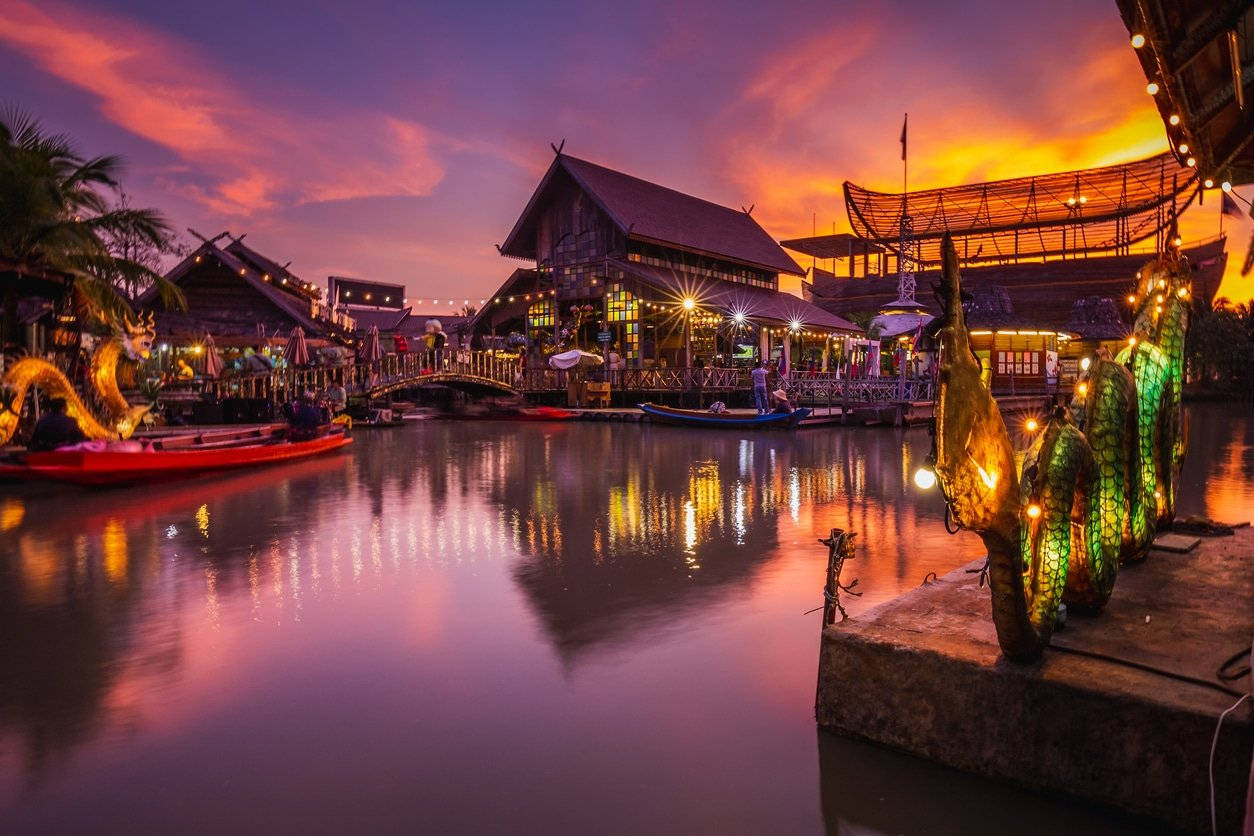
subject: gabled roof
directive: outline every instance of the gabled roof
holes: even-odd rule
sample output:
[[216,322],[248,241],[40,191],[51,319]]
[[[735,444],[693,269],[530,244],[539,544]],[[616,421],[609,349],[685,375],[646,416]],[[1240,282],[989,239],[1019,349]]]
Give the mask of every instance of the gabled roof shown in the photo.
[[[227,248],[221,248],[211,241],[206,241],[165,275],[165,279],[177,285],[207,258],[216,259],[305,329],[312,336],[330,330],[329,323],[314,319],[307,301],[278,288],[262,277],[269,271],[247,263]],[[155,288],[149,288],[138,300],[141,305],[151,303],[156,293]],[[195,311],[190,311],[190,315],[195,317]],[[254,251],[244,248],[256,256]],[[288,277],[292,274],[284,272]]]
[[581,188],[628,238],[674,247],[704,255],[738,262],[775,272],[802,274],[802,270],[747,212],[715,204],[578,158],[558,153],[500,250],[503,255],[535,260],[534,243],[536,225],[543,198],[560,178],[568,177]]

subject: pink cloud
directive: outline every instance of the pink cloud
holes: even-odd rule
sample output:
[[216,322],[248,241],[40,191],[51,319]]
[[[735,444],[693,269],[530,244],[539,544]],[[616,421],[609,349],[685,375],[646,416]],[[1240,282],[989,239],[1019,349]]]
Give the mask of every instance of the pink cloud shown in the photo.
[[99,98],[101,114],[124,129],[170,150],[210,180],[207,187],[180,182],[173,189],[220,214],[246,215],[284,203],[301,203],[381,196],[428,195],[442,180],[445,171],[432,152],[433,138],[422,124],[372,112],[346,112],[338,104],[336,119],[320,118],[259,101],[238,88],[199,57],[196,45],[133,22],[75,7],[12,0],[0,6],[0,42],[25,55],[44,71]]

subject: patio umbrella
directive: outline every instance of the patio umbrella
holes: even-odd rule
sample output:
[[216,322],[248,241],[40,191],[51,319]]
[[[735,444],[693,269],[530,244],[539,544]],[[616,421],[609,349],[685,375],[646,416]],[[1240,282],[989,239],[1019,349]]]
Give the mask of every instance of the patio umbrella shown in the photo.
[[205,368],[204,373],[207,378],[216,378],[220,376],[224,367],[223,361],[218,354],[215,343],[211,334],[206,333],[204,340],[203,348],[205,355]]
[[548,361],[550,366],[557,369],[570,369],[576,367],[585,368],[599,366],[604,363],[604,358],[600,355],[576,349],[551,356]]
[[303,328],[297,325],[293,330],[284,350],[284,356],[289,364],[294,367],[309,365],[310,357]]

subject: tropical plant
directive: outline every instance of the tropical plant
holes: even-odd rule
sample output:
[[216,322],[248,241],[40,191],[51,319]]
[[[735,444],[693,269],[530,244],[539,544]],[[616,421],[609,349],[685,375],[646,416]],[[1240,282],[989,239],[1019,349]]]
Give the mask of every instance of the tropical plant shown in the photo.
[[[168,251],[174,244],[171,226],[156,210],[131,207],[124,199],[118,205],[110,202],[110,193],[120,192],[117,178],[121,163],[117,156],[83,157],[65,134],[49,134],[37,120],[21,110],[11,108],[0,111],[0,264],[19,275],[61,274],[72,278],[75,297],[82,310],[102,322],[117,320],[122,314],[131,312],[128,298],[120,289],[156,286],[164,305],[186,306],[180,291],[156,272],[155,264],[137,256],[141,251]],[[123,239],[129,243],[122,249],[117,245]]]
[[1231,305],[1225,298],[1216,299],[1213,309],[1200,312],[1196,315],[1188,333],[1186,349],[1190,378],[1209,388],[1242,393],[1248,396],[1254,394],[1254,312],[1248,304]]

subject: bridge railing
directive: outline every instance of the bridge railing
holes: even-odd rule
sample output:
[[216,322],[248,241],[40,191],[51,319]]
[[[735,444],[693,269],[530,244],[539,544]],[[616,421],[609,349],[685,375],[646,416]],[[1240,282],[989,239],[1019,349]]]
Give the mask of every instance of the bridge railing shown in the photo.
[[[564,392],[571,380],[592,379],[608,381],[613,391],[651,393],[703,391],[726,392],[751,389],[747,369],[729,368],[673,368],[558,370],[546,367],[522,367],[516,359],[487,351],[449,349],[389,355],[375,361],[361,361],[341,366],[318,366],[249,373],[230,373],[222,378],[199,381],[203,393],[217,399],[237,397],[290,401],[307,389],[320,393],[335,385],[343,385],[349,395],[376,393],[429,381],[452,380],[487,383],[525,393]],[[929,400],[934,395],[931,377],[843,379],[832,373],[800,370],[770,385],[783,387],[799,402],[809,404],[855,404]]]

